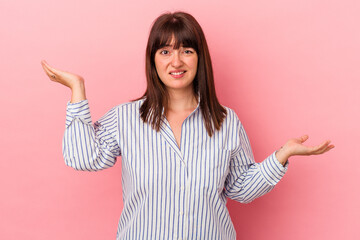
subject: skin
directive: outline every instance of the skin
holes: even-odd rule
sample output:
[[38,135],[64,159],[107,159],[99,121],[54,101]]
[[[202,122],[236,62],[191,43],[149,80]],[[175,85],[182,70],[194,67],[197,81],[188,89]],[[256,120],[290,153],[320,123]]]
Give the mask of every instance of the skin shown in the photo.
[[287,161],[291,156],[302,155],[317,155],[322,154],[330,150],[335,147],[334,145],[330,144],[332,142],[329,140],[327,140],[315,146],[306,146],[303,144],[309,137],[308,135],[304,135],[300,137],[288,140],[283,147],[282,147],[276,152],[276,156],[279,161],[282,165],[285,165]]
[[[154,62],[155,60],[156,69],[161,81],[164,83],[170,95],[179,95],[180,91],[183,94],[192,95],[193,90],[192,83],[196,75],[197,70],[198,58],[196,51],[192,48],[185,48],[181,46],[179,49],[173,49],[173,45],[169,45],[160,49],[156,52]],[[183,76],[179,78],[169,73],[174,72],[178,72],[180,71],[184,71]]]
[[[165,85],[169,93],[170,98],[166,117],[171,127],[180,149],[181,131],[181,126],[186,117],[197,107],[197,100],[194,94],[192,83],[196,75],[198,58],[197,53],[191,48],[185,48],[173,49],[172,44],[158,50],[155,55],[155,61],[156,69],[161,80]],[[281,164],[285,165],[287,161],[291,156],[302,155],[317,155],[325,153],[336,146],[330,144],[331,140],[327,140],[315,146],[308,146],[304,145],[305,141],[309,138],[307,134],[300,137],[288,140],[280,149],[276,151],[276,157]],[[51,67],[44,59],[41,64],[45,72],[52,81],[57,82],[71,89],[71,104],[86,99],[84,79],[81,76],[57,69]],[[179,78],[175,78],[169,73],[173,71],[185,71],[184,75]]]
[[[195,96],[192,83],[196,75],[197,70],[198,58],[196,51],[192,48],[185,48],[181,45],[179,49],[173,49],[173,40],[170,45],[162,48],[157,51],[154,59],[157,72],[161,81],[163,82],[166,87],[169,94],[170,98],[167,108],[166,118],[169,123],[174,135],[176,141],[179,148],[181,147],[181,127],[183,122],[187,117],[197,106],[197,100]],[[177,76],[173,76],[171,72],[184,72],[184,74]]]
[[57,69],[54,68],[48,65],[48,64],[45,60],[41,60],[41,64],[45,72],[52,81],[57,82],[71,89],[72,94],[71,97],[71,103],[75,103],[86,99],[85,88],[84,80],[81,76],[64,71]]

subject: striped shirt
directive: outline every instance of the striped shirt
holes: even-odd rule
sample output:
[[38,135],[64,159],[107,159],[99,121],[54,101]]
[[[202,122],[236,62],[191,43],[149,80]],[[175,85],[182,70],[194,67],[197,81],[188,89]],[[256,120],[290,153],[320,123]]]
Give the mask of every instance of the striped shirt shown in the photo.
[[96,122],[92,124],[88,100],[67,104],[66,127],[63,140],[63,154],[66,164],[78,170],[96,171],[108,168],[114,165],[118,156],[122,157],[123,210],[118,223],[117,239],[142,239],[236,239],[236,233],[226,205],[227,197],[243,203],[248,203],[273,189],[286,172],[288,163],[283,167],[276,158],[274,152],[261,163],[255,163],[250,144],[242,124],[233,110],[226,107],[227,115],[220,130],[210,137],[207,133],[199,106],[184,120],[181,130],[180,149],[177,144],[169,123],[166,118],[162,121],[159,133],[141,119],[139,109],[144,99],[115,106]]

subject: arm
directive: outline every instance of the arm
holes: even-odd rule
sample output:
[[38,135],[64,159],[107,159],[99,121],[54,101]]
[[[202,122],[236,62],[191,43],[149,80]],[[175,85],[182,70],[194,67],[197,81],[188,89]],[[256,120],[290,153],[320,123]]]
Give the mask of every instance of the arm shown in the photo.
[[318,146],[308,147],[301,144],[309,138],[306,135],[297,139],[290,139],[280,150],[276,151],[267,158],[262,163],[255,163],[248,138],[244,129],[241,123],[239,123],[237,137],[238,135],[239,142],[230,161],[230,171],[226,180],[225,191],[225,196],[243,203],[248,203],[272,190],[285,174],[289,164],[288,159],[290,156],[299,155],[306,155],[321,154],[328,151],[334,147],[334,145],[329,145],[330,141],[326,141]]
[[114,165],[116,161],[116,157],[120,155],[120,149],[117,140],[117,108],[114,107],[96,122],[92,125],[91,117],[87,100],[83,100],[76,103],[68,103],[67,107],[66,122],[66,127],[63,139],[63,154],[66,165],[67,165],[77,170],[88,171],[96,171],[108,168]]
[[248,203],[272,190],[281,179],[287,171],[288,163],[284,166],[280,164],[276,157],[275,152],[268,157],[261,163],[255,163],[250,144],[246,133],[241,123],[238,121],[237,132],[236,147],[231,156],[229,167],[229,173],[226,179],[224,192],[226,196],[234,200],[244,203]]
[[71,99],[67,106],[66,125],[63,141],[63,153],[66,164],[78,170],[95,171],[110,167],[115,165],[116,157],[120,155],[120,149],[116,140],[116,129],[117,120],[115,107],[97,122],[93,126],[88,103],[86,99],[84,79],[80,76],[51,67],[43,60],[41,63],[44,70],[51,80],[59,83],[71,89],[72,94]]

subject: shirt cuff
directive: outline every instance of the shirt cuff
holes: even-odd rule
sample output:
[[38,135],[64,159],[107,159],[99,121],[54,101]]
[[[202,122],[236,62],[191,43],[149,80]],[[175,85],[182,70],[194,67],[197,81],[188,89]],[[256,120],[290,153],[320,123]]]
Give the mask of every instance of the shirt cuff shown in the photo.
[[71,103],[69,100],[67,104],[66,115],[66,128],[70,126],[73,120],[78,119],[82,122],[86,124],[92,124],[91,116],[90,113],[89,104],[87,99],[74,103]]
[[275,185],[279,182],[286,172],[288,168],[289,162],[288,160],[285,165],[284,167],[278,160],[275,155],[276,151],[267,158],[260,164],[260,167],[262,174],[269,184],[274,185]]

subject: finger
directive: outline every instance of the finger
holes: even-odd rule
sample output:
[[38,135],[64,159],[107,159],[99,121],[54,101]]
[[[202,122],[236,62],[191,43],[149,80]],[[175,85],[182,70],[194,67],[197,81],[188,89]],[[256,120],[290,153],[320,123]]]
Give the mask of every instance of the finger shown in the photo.
[[47,75],[51,78],[51,76],[55,75],[45,66],[43,66],[43,68]]
[[45,66],[43,66],[43,68],[48,76],[51,80],[55,80],[56,79],[56,75],[52,72]]
[[52,69],[45,60],[44,60],[42,61],[41,62],[41,63],[43,67],[44,68],[48,70],[48,71],[52,71],[50,70]]
[[304,143],[309,137],[308,135],[304,135],[299,138],[299,140],[302,142],[300,143]]
[[327,141],[326,141],[318,146],[316,150],[314,150],[313,154],[320,154],[324,153],[329,146],[330,142],[329,140]]
[[46,65],[45,66],[50,68],[50,65],[44,60],[41,61],[42,65]]
[[334,145],[331,145],[327,147],[321,154],[322,154],[329,151],[335,147]]
[[315,146],[311,146],[307,147],[307,154],[310,155],[316,154],[318,152],[325,147],[326,147],[326,142],[320,144]]
[[325,149],[325,151],[324,149],[322,153],[324,153],[334,148],[336,146],[332,145],[328,145]]
[[48,73],[50,78],[51,78],[51,80],[55,81],[61,79],[62,75],[62,72],[56,69],[49,66],[46,61],[42,61],[44,69],[46,69]]
[[51,80],[55,81],[59,81],[62,77],[62,71],[56,69],[49,66],[45,60],[41,63],[43,63],[43,68],[47,71],[48,75],[49,76]]
[[44,68],[48,68],[49,70],[50,67],[48,63],[44,60],[42,60],[41,63]]
[[44,64],[47,68],[48,70],[49,68],[49,71],[56,75],[60,76],[62,72],[61,70],[56,69],[52,67],[44,60]]

